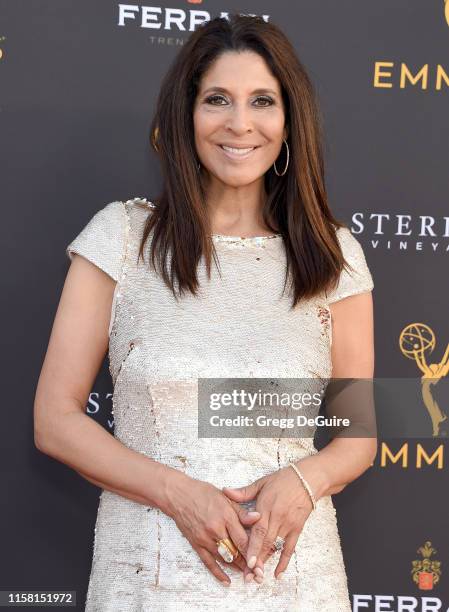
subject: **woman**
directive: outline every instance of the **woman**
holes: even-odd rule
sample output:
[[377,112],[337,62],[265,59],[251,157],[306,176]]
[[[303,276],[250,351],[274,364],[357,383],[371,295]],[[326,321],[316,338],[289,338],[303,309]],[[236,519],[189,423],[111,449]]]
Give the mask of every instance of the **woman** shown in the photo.
[[[86,611],[211,610],[350,611],[347,582],[331,495],[338,492],[370,467],[376,452],[376,440],[336,438],[318,453],[311,438],[202,438],[198,436],[198,379],[203,377],[370,378],[373,374],[372,278],[359,243],[331,213],[326,198],[317,109],[312,86],[290,43],[277,27],[252,16],[234,16],[229,20],[216,18],[194,32],[179,53],[162,84],[151,135],[162,164],[164,186],[159,198],[111,202],[97,213],[66,250],[72,261],[65,283],[36,394],[35,407],[35,436],[37,448],[65,463],[103,489],[100,501]],[[87,398],[108,347],[113,384],[114,437],[84,413]]]

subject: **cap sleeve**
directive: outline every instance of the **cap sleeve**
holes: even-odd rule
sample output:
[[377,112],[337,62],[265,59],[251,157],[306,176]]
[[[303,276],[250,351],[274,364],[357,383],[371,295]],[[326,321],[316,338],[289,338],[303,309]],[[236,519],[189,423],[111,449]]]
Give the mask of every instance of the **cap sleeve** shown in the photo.
[[121,271],[124,248],[126,223],[124,204],[120,201],[115,201],[108,204],[97,212],[77,236],[66,248],[66,253],[71,261],[74,253],[81,255],[96,265],[114,279],[118,281]]
[[334,290],[327,293],[327,301],[329,304],[350,296],[361,293],[371,291],[374,285],[371,273],[366,262],[365,256],[361,245],[348,228],[343,227],[337,229],[337,236],[345,259],[352,268],[349,272],[346,268],[342,270],[338,284]]

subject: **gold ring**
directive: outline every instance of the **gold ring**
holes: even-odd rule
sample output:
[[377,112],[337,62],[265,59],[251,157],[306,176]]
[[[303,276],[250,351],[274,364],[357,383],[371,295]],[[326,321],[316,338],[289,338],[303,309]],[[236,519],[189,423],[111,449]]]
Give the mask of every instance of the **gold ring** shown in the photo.
[[225,538],[217,541],[216,543],[218,548],[218,552],[223,559],[228,563],[232,563],[236,559],[237,559],[240,553],[238,549],[236,548],[234,544],[229,538]]

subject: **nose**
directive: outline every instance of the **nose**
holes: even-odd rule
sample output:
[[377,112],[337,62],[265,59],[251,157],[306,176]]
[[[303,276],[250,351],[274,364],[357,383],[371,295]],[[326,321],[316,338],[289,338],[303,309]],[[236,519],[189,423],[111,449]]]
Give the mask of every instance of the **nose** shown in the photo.
[[253,127],[252,123],[251,112],[246,106],[245,104],[236,104],[232,108],[227,118],[226,125],[226,129],[236,134],[244,134],[253,131]]

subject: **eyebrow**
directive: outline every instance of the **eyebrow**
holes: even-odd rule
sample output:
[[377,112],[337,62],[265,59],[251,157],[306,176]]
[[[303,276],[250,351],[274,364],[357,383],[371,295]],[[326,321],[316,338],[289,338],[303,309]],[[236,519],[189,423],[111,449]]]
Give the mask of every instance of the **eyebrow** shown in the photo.
[[[279,93],[274,90],[267,88],[259,88],[252,91],[251,94],[255,94],[270,93],[276,95]],[[225,93],[230,93],[226,88],[215,86],[217,87],[210,87],[206,89],[203,93],[203,95],[210,91],[219,91]]]

